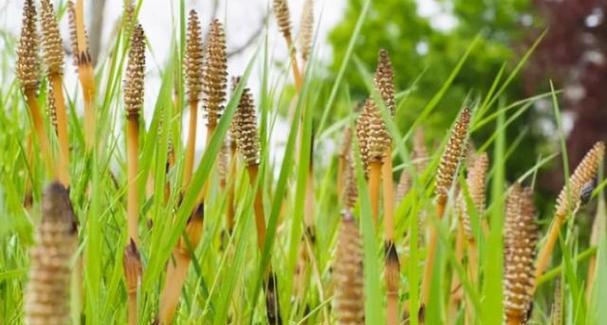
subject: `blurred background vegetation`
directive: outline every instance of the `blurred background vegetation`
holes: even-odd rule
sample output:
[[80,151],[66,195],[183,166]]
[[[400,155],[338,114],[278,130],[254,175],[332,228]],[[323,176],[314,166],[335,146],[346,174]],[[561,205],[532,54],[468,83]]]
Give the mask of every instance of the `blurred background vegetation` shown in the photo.
[[[606,138],[607,113],[603,105],[607,80],[604,58],[607,42],[604,15],[607,5],[603,0],[565,0],[561,1],[539,0],[439,0],[435,3],[454,20],[454,24],[447,26],[435,17],[425,17],[419,14],[420,1],[412,0],[375,0],[353,51],[371,72],[375,68],[378,48],[386,48],[390,53],[395,67],[397,88],[402,91],[413,86],[397,112],[397,123],[402,132],[408,130],[413,120],[443,84],[466,50],[478,35],[480,40],[434,113],[423,127],[428,139],[440,139],[461,106],[486,94],[503,64],[507,76],[535,41],[546,31],[543,39],[523,69],[502,95],[504,104],[548,92],[550,79],[562,93],[559,97],[564,114],[564,126],[568,139],[569,163],[574,167],[595,141]],[[511,181],[535,163],[538,155],[558,151],[558,133],[549,97],[535,102],[532,108],[510,127],[508,140],[513,141],[520,132],[526,132],[523,141],[508,161],[507,176]],[[328,37],[335,55],[329,71],[336,73],[344,56],[350,36],[363,3],[361,0],[353,0],[348,3],[343,21],[334,28]],[[553,195],[563,184],[561,159],[557,156],[540,177],[538,186],[543,193]],[[351,68],[345,72],[353,100],[363,100],[368,93],[357,68]],[[478,145],[491,133],[493,126],[489,125],[473,135]]]

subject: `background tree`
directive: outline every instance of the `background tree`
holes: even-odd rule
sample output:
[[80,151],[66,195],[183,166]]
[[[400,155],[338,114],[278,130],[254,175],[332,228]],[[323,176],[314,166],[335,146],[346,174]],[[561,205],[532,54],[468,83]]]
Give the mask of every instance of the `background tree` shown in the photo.
[[[397,122],[400,129],[406,131],[425,105],[440,88],[476,36],[481,35],[481,39],[436,110],[442,113],[432,115],[424,126],[428,138],[435,138],[449,126],[466,98],[473,99],[486,93],[502,65],[507,64],[507,73],[519,60],[520,55],[526,51],[528,45],[524,41],[529,27],[537,23],[531,14],[528,0],[493,1],[469,0],[442,1],[438,2],[455,20],[455,26],[442,26],[431,18],[423,17],[418,14],[418,2],[414,0],[387,0],[374,2],[361,31],[361,36],[353,52],[372,71],[376,62],[377,50],[385,47],[391,54],[395,70],[396,83],[399,90],[407,89],[419,76],[417,86],[398,109]],[[529,120],[535,120],[534,113],[528,112],[509,131],[512,139],[526,127],[529,134],[509,162],[509,175],[518,175],[534,163],[526,157],[534,157],[540,135],[534,128],[529,128]],[[343,21],[334,28],[329,38],[334,50],[334,59],[331,69],[337,71],[345,53],[346,45],[361,10],[363,1],[349,1]],[[368,95],[357,68],[347,69],[346,76],[353,98],[361,99]],[[528,97],[518,77],[502,96],[510,102]],[[493,126],[476,133],[475,137],[479,142],[489,134]]]

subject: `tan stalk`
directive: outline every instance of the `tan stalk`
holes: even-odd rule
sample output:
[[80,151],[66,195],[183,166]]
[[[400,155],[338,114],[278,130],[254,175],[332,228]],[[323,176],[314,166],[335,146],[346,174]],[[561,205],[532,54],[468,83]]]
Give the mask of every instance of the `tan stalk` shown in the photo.
[[61,183],[52,183],[45,190],[42,201],[42,218],[38,227],[36,244],[30,252],[31,258],[29,273],[29,281],[26,288],[24,301],[25,319],[26,324],[69,324],[70,310],[70,296],[71,260],[77,249],[78,241],[76,222],[70,201],[68,192]]
[[41,3],[41,9],[42,41],[44,52],[44,59],[47,67],[48,77],[52,93],[48,96],[53,96],[55,107],[56,127],[60,150],[59,159],[59,180],[68,188],[70,183],[69,170],[69,147],[68,130],[67,113],[63,91],[63,80],[64,56],[63,43],[60,34],[52,3],[48,0],[43,0]]
[[346,210],[342,219],[342,223],[339,230],[335,261],[333,265],[333,281],[335,286],[334,307],[337,317],[338,324],[364,324],[365,315],[364,312],[364,294],[362,242],[358,227],[353,217],[351,212]]
[[124,270],[126,281],[127,301],[128,299],[127,312],[128,325],[136,325],[138,321],[137,293],[140,285],[140,276],[142,272],[142,266],[138,249],[134,241],[131,239],[129,243],[125,249],[123,263]]
[[203,46],[201,28],[198,16],[196,10],[190,10],[187,29],[186,52],[184,62],[184,72],[187,92],[189,111],[189,119],[187,143],[185,159],[184,165],[183,186],[187,187],[190,181],[192,175],[196,145],[198,107],[202,92]]
[[536,243],[538,239],[538,228],[536,222],[535,208],[533,202],[533,191],[529,188],[523,188],[518,184],[514,184],[509,191],[506,206],[506,213],[504,229],[504,317],[507,325],[527,324],[528,313],[532,306],[533,294],[535,287],[535,279],[533,274]]
[[296,51],[293,43],[291,29],[291,25],[290,14],[288,5],[287,0],[273,0],[273,8],[276,18],[279,29],[285,39],[289,53],[290,60],[291,62],[291,66],[297,92],[300,92],[303,84],[302,78],[299,66],[297,59]]
[[[436,222],[439,222],[443,217],[448,199],[448,193],[455,177],[459,165],[463,159],[471,113],[469,107],[464,107],[453,127],[444,152],[440,159],[436,177],[436,187],[435,189],[437,198],[436,207]],[[437,243],[437,232],[435,223],[430,223],[430,233],[427,251],[426,265],[422,281],[422,296],[423,306],[425,306],[429,300],[430,290]]]
[[545,242],[539,253],[537,258],[535,274],[536,280],[542,275],[548,264],[560,232],[560,229],[565,222],[569,214],[573,215],[575,211],[581,203],[581,196],[584,186],[590,182],[593,182],[596,176],[604,155],[605,147],[603,142],[597,142],[589,151],[578,165],[559,195],[557,201],[556,211]]
[[75,8],[72,1],[68,1],[68,11],[70,18],[70,24],[72,39],[72,48],[77,50],[74,54],[77,67],[78,75],[82,90],[84,105],[85,135],[85,143],[87,150],[91,150],[96,142],[96,121],[94,105],[95,95],[96,89],[93,63],[89,51],[88,36],[86,32],[84,20],[84,7],[83,0],[76,0]]
[[39,70],[40,65],[38,53],[39,43],[36,24],[36,9],[33,0],[26,0],[24,3],[22,25],[17,53],[16,72],[22,90],[27,102],[28,111],[33,125],[42,154],[42,158],[45,162],[48,171],[53,177],[56,169],[51,151],[50,141],[45,131],[43,120],[37,98]]

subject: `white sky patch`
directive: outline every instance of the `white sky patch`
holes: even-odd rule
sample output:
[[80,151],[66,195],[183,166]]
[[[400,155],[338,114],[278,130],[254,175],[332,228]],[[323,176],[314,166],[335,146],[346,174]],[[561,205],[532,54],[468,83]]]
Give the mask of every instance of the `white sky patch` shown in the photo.
[[418,15],[422,17],[429,18],[430,23],[432,27],[438,30],[443,31],[447,31],[453,29],[457,24],[457,18],[452,14],[450,9],[444,4],[440,4],[435,0],[416,0],[418,8],[417,9]]

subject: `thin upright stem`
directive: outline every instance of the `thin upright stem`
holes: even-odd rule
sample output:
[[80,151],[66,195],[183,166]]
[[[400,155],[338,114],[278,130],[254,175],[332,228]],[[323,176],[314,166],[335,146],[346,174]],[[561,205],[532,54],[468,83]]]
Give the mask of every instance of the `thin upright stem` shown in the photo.
[[228,185],[227,189],[228,193],[227,196],[228,204],[226,216],[226,220],[228,232],[231,233],[233,230],[235,222],[235,187],[237,172],[237,166],[236,151],[233,147],[230,154],[230,166],[228,176]]
[[198,106],[198,101],[193,101],[189,103],[190,112],[187,145],[184,166],[183,184],[184,188],[188,186],[191,179],[192,174],[196,143],[197,124]]
[[[430,223],[430,233],[427,251],[426,266],[424,272],[422,283],[422,295],[423,307],[427,306],[429,299],[431,284],[433,270],[437,246],[437,242],[438,236],[436,227],[437,227],[434,223]],[[440,222],[444,214],[448,198],[445,196],[439,196],[437,199],[437,217],[436,222]]]
[[[387,245],[394,245],[394,186],[392,174],[392,148],[388,146],[382,167],[382,174],[384,217],[384,228]],[[385,273],[385,279],[386,285],[389,290],[387,290],[387,324],[391,325],[395,325],[399,323],[398,306],[400,265],[399,265],[397,256],[395,257],[386,252],[385,261],[386,268]],[[389,260],[396,258],[396,261]]]
[[67,115],[62,85],[62,79],[61,75],[56,74],[48,77],[52,85],[52,95],[54,98],[56,108],[57,126],[57,132],[60,152],[59,159],[59,170],[60,180],[65,187],[69,187],[70,182],[69,171],[69,151],[68,128]]
[[172,259],[168,262],[165,282],[160,300],[160,307],[159,316],[160,324],[169,324],[172,322],[179,300],[180,295],[187,276],[188,267],[192,259],[192,253],[190,249],[195,250],[199,243],[201,238],[204,218],[203,213],[203,206],[199,205],[196,211],[195,210],[187,223],[184,236],[187,236],[188,243],[183,236],[177,244],[172,253]]
[[392,149],[388,147],[382,168],[383,199],[384,212],[384,228],[386,240],[393,242],[394,240],[394,183],[392,175]]
[[[256,190],[255,195],[254,206],[255,220],[257,235],[257,241],[260,252],[263,248],[265,237],[266,230],[265,225],[265,217],[263,207],[263,193],[260,185]],[[255,188],[257,180],[258,174],[258,165],[254,164],[248,166],[248,170],[250,183],[253,188]]]
[[91,62],[79,63],[78,72],[79,79],[82,89],[84,104],[85,141],[85,146],[88,152],[92,149],[96,142],[96,120],[94,107],[95,85],[93,66]]
[[33,125],[42,154],[42,158],[45,162],[48,170],[53,177],[56,170],[54,162],[53,157],[50,150],[50,142],[45,131],[42,117],[40,111],[36,96],[34,91],[27,91],[25,94],[26,99],[29,110],[30,117],[32,120]]
[[381,161],[377,162],[369,162],[369,194],[371,202],[371,207],[373,219],[376,225],[378,221],[379,205],[379,198],[381,175],[382,163]]
[[538,280],[545,270],[548,265],[557,240],[559,236],[560,230],[564,221],[564,217],[557,215],[554,220],[550,227],[546,241],[539,253],[536,261],[535,279]]
[[135,119],[128,119],[127,122],[127,166],[128,182],[127,205],[127,222],[128,236],[137,244],[139,243],[138,230],[139,199],[137,182],[138,164],[139,131],[139,122]]
[[297,57],[295,49],[291,37],[287,37],[286,39],[287,47],[289,51],[289,53],[291,64],[292,71],[295,83],[296,88],[298,93],[301,91],[303,83],[301,72],[297,59]]

